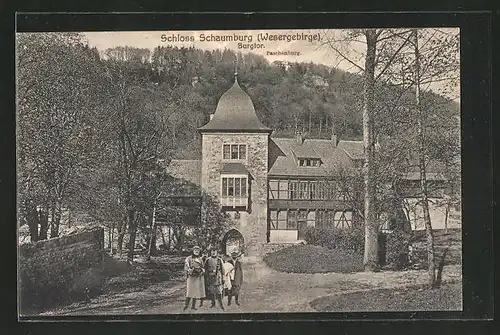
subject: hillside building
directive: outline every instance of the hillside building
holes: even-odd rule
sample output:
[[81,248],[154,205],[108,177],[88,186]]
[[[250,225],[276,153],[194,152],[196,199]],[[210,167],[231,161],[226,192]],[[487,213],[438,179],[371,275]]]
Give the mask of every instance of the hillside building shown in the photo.
[[[184,180],[219,199],[222,209],[230,214],[234,221],[234,229],[227,233],[239,237],[246,253],[255,255],[261,253],[266,243],[292,243],[302,240],[307,227],[328,227],[349,228],[361,222],[360,216],[355,212],[351,200],[356,189],[347,182],[339,182],[339,178],[345,181],[363,164],[363,141],[343,141],[333,134],[332,139],[309,139],[299,135],[294,138],[271,138],[272,129],[264,126],[258,118],[251,98],[240,86],[236,77],[235,82],[221,97],[214,113],[207,124],[201,127],[202,154],[200,160],[173,160],[167,170],[174,177]],[[417,228],[418,218],[414,217],[413,227]],[[433,208],[433,219],[438,215]]]

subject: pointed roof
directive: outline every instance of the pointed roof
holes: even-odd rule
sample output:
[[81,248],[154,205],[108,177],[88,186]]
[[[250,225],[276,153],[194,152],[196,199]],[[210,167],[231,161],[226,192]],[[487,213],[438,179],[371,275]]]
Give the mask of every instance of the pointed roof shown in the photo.
[[272,129],[263,125],[258,118],[252,101],[248,94],[239,86],[237,79],[237,75],[235,72],[235,82],[220,98],[213,118],[205,125],[197,129],[201,132],[212,132],[216,131],[233,132],[264,132],[271,133]]

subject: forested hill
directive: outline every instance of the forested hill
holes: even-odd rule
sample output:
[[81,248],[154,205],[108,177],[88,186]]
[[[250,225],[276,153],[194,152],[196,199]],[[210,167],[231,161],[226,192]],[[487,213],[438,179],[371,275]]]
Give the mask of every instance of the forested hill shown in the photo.
[[[275,130],[273,136],[292,136],[297,131],[302,131],[312,138],[329,138],[333,129],[341,139],[362,139],[362,76],[322,65],[307,63],[268,62],[264,57],[253,54],[237,54],[230,50],[205,51],[194,48],[158,47],[152,53],[147,49],[138,49],[126,47],[108,49],[105,53],[107,61],[116,61],[140,71],[152,83],[169,96],[166,102],[165,109],[169,116],[169,121],[175,143],[182,151],[189,147],[189,151],[195,155],[197,134],[196,128],[208,122],[209,114],[214,112],[219,98],[233,84],[236,58],[239,83],[251,97],[260,120],[267,126]],[[397,88],[382,88],[378,91],[381,103],[377,105],[378,110],[386,109],[389,113],[392,107],[386,103],[398,94]],[[443,101],[456,112],[459,108],[453,103],[448,103],[444,98],[434,97]]]

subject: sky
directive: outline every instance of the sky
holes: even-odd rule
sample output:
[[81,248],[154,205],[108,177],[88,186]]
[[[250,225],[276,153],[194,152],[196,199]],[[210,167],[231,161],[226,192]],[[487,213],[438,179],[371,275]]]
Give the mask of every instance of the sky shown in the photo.
[[[324,44],[323,36],[326,30],[233,30],[222,31],[145,31],[123,32],[83,32],[90,46],[97,48],[101,53],[107,49],[119,46],[129,46],[139,48],[146,48],[152,50],[159,46],[169,46],[186,47],[193,46],[200,49],[209,50],[228,48],[237,52],[247,53],[251,52],[263,56],[269,61],[310,62],[334,67],[350,72],[359,72],[358,68],[352,64],[342,59],[328,46]],[[354,59],[357,64],[362,66],[362,54],[365,48],[363,43],[356,42],[349,45],[349,49],[342,50],[349,53],[349,58]],[[451,99],[459,101],[459,90],[458,86]],[[339,34],[339,30],[330,30],[327,34]],[[452,28],[444,28],[452,32],[459,30]],[[222,40],[229,36],[233,41]],[[429,88],[432,90],[440,87],[436,86]]]

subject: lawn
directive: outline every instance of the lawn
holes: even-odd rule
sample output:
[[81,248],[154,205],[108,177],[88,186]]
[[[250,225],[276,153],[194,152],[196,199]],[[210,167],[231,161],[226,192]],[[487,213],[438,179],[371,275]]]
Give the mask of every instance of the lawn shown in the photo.
[[380,289],[321,297],[310,302],[311,307],[320,312],[366,312],[375,311],[379,312],[388,311],[432,311],[455,310],[462,310],[462,287],[460,283],[447,283],[440,288],[432,290],[426,289],[422,286],[418,286],[396,289]]
[[295,245],[267,255],[264,260],[268,266],[278,271],[292,273],[325,273],[329,272],[346,273],[363,271],[363,255],[339,249],[330,249],[323,247],[311,245]]

